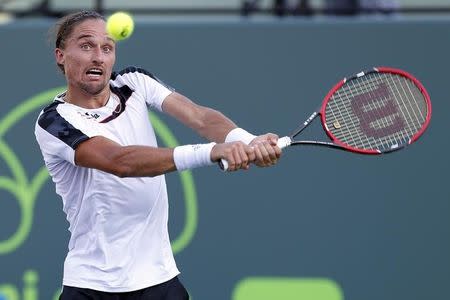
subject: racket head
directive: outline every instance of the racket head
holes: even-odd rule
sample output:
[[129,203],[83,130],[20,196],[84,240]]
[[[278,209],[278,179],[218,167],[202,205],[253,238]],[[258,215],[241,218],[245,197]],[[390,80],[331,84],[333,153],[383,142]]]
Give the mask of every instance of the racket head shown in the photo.
[[323,127],[333,143],[350,151],[366,154],[381,154],[398,150],[414,142],[424,133],[431,119],[431,103],[429,95],[423,85],[412,75],[402,70],[386,67],[378,67],[366,72],[361,72],[352,77],[344,79],[334,86],[324,98],[320,111],[321,119]]

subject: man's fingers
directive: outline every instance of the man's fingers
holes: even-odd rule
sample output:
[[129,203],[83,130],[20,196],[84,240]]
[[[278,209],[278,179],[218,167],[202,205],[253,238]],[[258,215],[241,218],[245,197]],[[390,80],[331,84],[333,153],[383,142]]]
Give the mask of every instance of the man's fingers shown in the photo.
[[255,147],[251,146],[250,146],[246,148],[246,155],[247,153],[249,163],[254,162],[256,158],[256,156]]
[[278,135],[270,133],[268,135],[268,140],[272,146],[278,145],[277,144],[279,138]]
[[275,147],[268,143],[265,143],[264,145],[266,150],[268,154],[269,160],[270,158],[270,163],[272,163],[272,164],[276,162],[278,158],[277,157],[277,156],[274,148]]
[[235,171],[241,169],[249,169],[249,164],[255,160],[255,152],[253,147],[245,145],[241,142],[235,142],[228,144],[226,152],[225,150],[225,155],[224,159],[228,161],[229,167],[228,171]]
[[261,146],[261,152],[263,153],[264,157],[264,161],[267,166],[272,165],[274,160],[276,161],[276,158],[275,153],[272,146],[267,142],[263,142]]
[[276,146],[276,142],[279,136],[272,134],[267,134],[265,139],[256,142],[251,144],[252,146],[247,145],[241,142],[235,142],[223,144],[223,157],[228,163],[228,171],[235,171],[241,169],[249,169],[251,162],[260,167],[265,167],[273,165],[277,163],[277,161],[281,154],[281,150]]

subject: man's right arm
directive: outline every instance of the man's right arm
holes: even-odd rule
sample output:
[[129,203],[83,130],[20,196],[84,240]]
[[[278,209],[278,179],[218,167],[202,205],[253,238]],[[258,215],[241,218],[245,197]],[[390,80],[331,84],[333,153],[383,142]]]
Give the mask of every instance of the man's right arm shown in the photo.
[[[141,177],[148,176],[152,177],[174,171],[180,168],[181,162],[177,166],[173,148],[161,148],[145,146],[123,146],[111,140],[101,136],[95,136],[79,144],[75,151],[75,164],[82,167],[93,168],[101,170],[115,175],[121,177]],[[198,152],[202,147],[179,146],[178,155],[183,163],[182,169],[200,166],[195,160],[200,155],[208,155],[203,161],[216,162],[223,158],[236,162],[231,165],[230,171],[234,171],[240,169],[247,169],[250,162],[254,160],[254,150],[241,142],[216,144],[207,152]],[[192,165],[189,161],[193,161]]]

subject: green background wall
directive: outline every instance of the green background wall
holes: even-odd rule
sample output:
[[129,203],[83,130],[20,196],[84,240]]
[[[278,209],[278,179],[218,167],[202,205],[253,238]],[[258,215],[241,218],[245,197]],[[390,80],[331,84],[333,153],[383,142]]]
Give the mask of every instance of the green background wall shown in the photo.
[[[181,277],[194,299],[235,300],[347,300],[450,299],[450,210],[448,138],[450,108],[449,87],[450,19],[384,18],[337,19],[319,18],[312,19],[168,18],[155,17],[148,19],[138,18],[135,35],[118,46],[117,69],[131,64],[144,67],[195,101],[219,109],[245,128],[256,133],[273,132],[283,135],[288,133],[316,108],[329,89],[343,77],[374,66],[389,66],[404,69],[418,77],[429,91],[433,105],[432,123],[426,133],[417,143],[403,151],[380,157],[356,155],[329,149],[305,148],[287,149],[278,165],[269,169],[253,168],[247,172],[227,174],[214,167],[194,170],[186,176],[192,176],[196,192],[186,201],[181,177],[176,173],[168,175],[172,240],[178,240],[188,225],[193,232],[177,250],[176,258],[182,273]],[[0,26],[0,90],[0,299],[51,300],[61,286],[62,266],[67,247],[68,233],[60,199],[55,195],[53,183],[46,176],[33,132],[34,122],[43,102],[52,101],[54,90],[29,103],[32,97],[64,85],[64,79],[57,71],[46,35],[54,20],[29,20]],[[201,142],[192,132],[162,115],[157,115],[181,144]],[[31,226],[10,250],[17,229],[27,223]],[[317,126],[307,131],[306,136],[321,132]],[[23,166],[24,174],[20,173],[19,163]]]

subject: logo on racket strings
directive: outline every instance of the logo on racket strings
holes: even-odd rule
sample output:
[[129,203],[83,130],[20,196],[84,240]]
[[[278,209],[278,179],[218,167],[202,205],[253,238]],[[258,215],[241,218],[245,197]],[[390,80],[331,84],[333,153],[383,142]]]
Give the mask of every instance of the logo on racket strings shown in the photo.
[[353,97],[351,104],[352,110],[358,118],[360,122],[360,128],[365,135],[374,138],[382,138],[396,133],[402,131],[405,127],[405,122],[399,114],[397,104],[394,100],[386,84],[382,83],[374,90],[363,93]]

